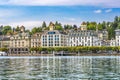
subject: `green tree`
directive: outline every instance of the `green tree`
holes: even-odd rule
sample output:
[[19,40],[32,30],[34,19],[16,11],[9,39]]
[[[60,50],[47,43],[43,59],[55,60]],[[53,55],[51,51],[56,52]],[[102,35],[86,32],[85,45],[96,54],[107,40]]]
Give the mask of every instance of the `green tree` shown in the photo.
[[106,29],[106,22],[104,21],[103,20],[102,24],[101,24],[103,29]]
[[64,25],[64,29],[67,30],[68,28],[68,30],[72,29],[72,25],[66,24],[68,25]]
[[61,23],[58,23],[56,20],[55,25],[55,30],[63,30]]
[[120,29],[120,21],[118,24],[118,29]]
[[57,22],[56,20],[55,25],[59,25],[58,20]]
[[77,30],[77,25],[74,24],[73,27],[73,29]]
[[115,15],[114,22],[119,22],[119,18],[120,17],[116,16]]
[[19,32],[20,30],[19,26],[17,26],[15,30],[15,31]]
[[12,30],[8,30],[10,31],[7,31],[8,36],[9,35],[13,35],[13,31]]
[[24,31],[26,32],[30,32],[30,30],[28,29],[26,30]]
[[103,28],[102,24],[99,23],[97,26],[98,28],[98,30],[103,30]]
[[2,33],[5,35],[9,32],[8,31],[12,30],[11,27],[12,26],[4,26],[3,29]]
[[115,38],[115,32],[113,28],[114,27],[110,27],[106,30],[108,30],[108,38],[109,40],[113,38]]
[[31,49],[30,47],[30,51],[34,51],[35,50],[33,46]]
[[55,30],[63,30],[62,26],[57,25],[55,28]]
[[47,51],[47,48],[42,48],[42,51]]
[[96,30],[97,23],[95,22],[88,22],[84,24],[87,24],[87,29],[90,30]]
[[43,30],[49,30],[49,27],[47,27]]
[[92,24],[89,24],[87,27],[88,30],[96,30],[96,26]]
[[47,26],[45,21],[43,21],[42,26],[42,28],[46,28]]
[[38,33],[36,32],[41,32],[42,30],[42,28],[40,27],[34,27],[31,32],[33,34]]
[[32,34],[36,33],[37,32],[37,28],[35,27],[34,27],[31,32],[32,32]]
[[7,48],[0,48],[0,51],[8,52],[9,49]]
[[62,50],[63,49],[59,47],[55,47],[54,50],[58,52]]

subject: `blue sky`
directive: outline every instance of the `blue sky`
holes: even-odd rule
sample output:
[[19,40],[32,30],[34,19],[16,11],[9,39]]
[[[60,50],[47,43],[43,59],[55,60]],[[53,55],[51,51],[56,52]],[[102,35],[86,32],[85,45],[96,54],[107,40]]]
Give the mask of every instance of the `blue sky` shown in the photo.
[[40,26],[44,20],[48,25],[50,21],[54,21],[52,22],[58,21],[62,23],[63,24],[74,24],[79,25],[84,21],[94,21],[98,22],[107,21],[113,21],[114,17],[116,16],[120,16],[120,6],[119,4],[120,0],[98,0],[100,1],[92,0],[74,0],[74,3],[73,0],[58,0],[60,1],[54,0],[43,0],[45,1],[39,0],[0,0],[0,24],[3,25],[10,25],[14,27],[16,27],[18,24],[19,26],[23,25],[28,29],[30,29],[36,26]]

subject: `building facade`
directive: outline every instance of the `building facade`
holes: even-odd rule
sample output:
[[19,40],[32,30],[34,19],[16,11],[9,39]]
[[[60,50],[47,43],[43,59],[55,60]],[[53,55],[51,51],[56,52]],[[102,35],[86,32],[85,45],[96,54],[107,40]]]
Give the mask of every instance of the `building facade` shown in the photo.
[[99,39],[104,40],[108,40],[108,31],[107,30],[103,30],[101,31],[97,31],[97,32]]
[[116,40],[115,39],[111,39],[110,42],[110,46],[116,46]]
[[31,36],[31,47],[40,47],[41,45],[41,37],[42,33],[35,33],[35,34]]
[[18,54],[23,53],[29,53],[30,43],[30,37],[29,33],[21,32],[23,33],[20,33],[16,35],[12,35],[10,38],[10,42],[9,53],[14,53]]
[[70,46],[100,46],[101,44],[97,35],[96,31],[88,30],[81,30],[77,31],[72,31],[68,33],[68,41],[69,39],[68,44]]
[[116,29],[118,30],[115,30],[115,38],[116,46],[120,46],[120,29]]
[[52,30],[54,31],[48,31],[43,34],[42,33],[41,40],[41,46],[44,47],[62,47],[67,46],[67,35],[57,30]]
[[49,30],[50,31],[46,31],[42,34],[41,39],[41,47],[62,47],[67,46],[67,36],[64,32],[56,30],[53,29],[55,29],[55,25],[52,23],[50,23]]

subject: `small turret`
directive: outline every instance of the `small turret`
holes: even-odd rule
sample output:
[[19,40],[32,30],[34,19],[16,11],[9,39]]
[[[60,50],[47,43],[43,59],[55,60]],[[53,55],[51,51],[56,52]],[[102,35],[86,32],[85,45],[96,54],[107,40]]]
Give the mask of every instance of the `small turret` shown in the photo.
[[55,29],[55,25],[51,22],[50,21],[49,30],[54,30]]
[[21,33],[22,32],[25,32],[25,27],[22,25],[20,28]]
[[83,22],[80,27],[81,30],[87,30],[87,26],[85,22]]

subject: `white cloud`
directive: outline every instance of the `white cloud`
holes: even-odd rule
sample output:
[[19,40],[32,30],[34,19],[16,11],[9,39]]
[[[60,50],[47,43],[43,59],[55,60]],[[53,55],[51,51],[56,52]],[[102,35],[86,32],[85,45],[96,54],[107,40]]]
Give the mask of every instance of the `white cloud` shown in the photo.
[[109,9],[105,10],[106,13],[108,13],[112,11],[112,9]]
[[0,0],[0,5],[8,5],[6,4],[11,5],[32,5],[37,6],[35,5],[41,6],[42,5],[46,6],[50,6],[65,5],[81,5],[94,6],[109,7],[120,7],[119,3],[120,1],[120,0],[73,0],[75,1],[71,0],[2,0],[1,2]]
[[26,29],[29,29],[30,30],[34,27],[40,27],[43,21],[21,21],[17,22],[13,22],[4,24],[5,25],[9,25],[13,27],[19,26],[23,26],[22,25],[26,27]]
[[102,13],[102,10],[95,10],[94,13]]
[[6,17],[13,15],[14,11],[13,10],[5,9],[0,9],[0,19],[1,17],[5,17],[8,16]]
[[11,17],[15,16],[18,16],[22,14],[23,13],[19,10],[13,9],[4,9],[0,8],[0,18],[4,18],[2,19]]

